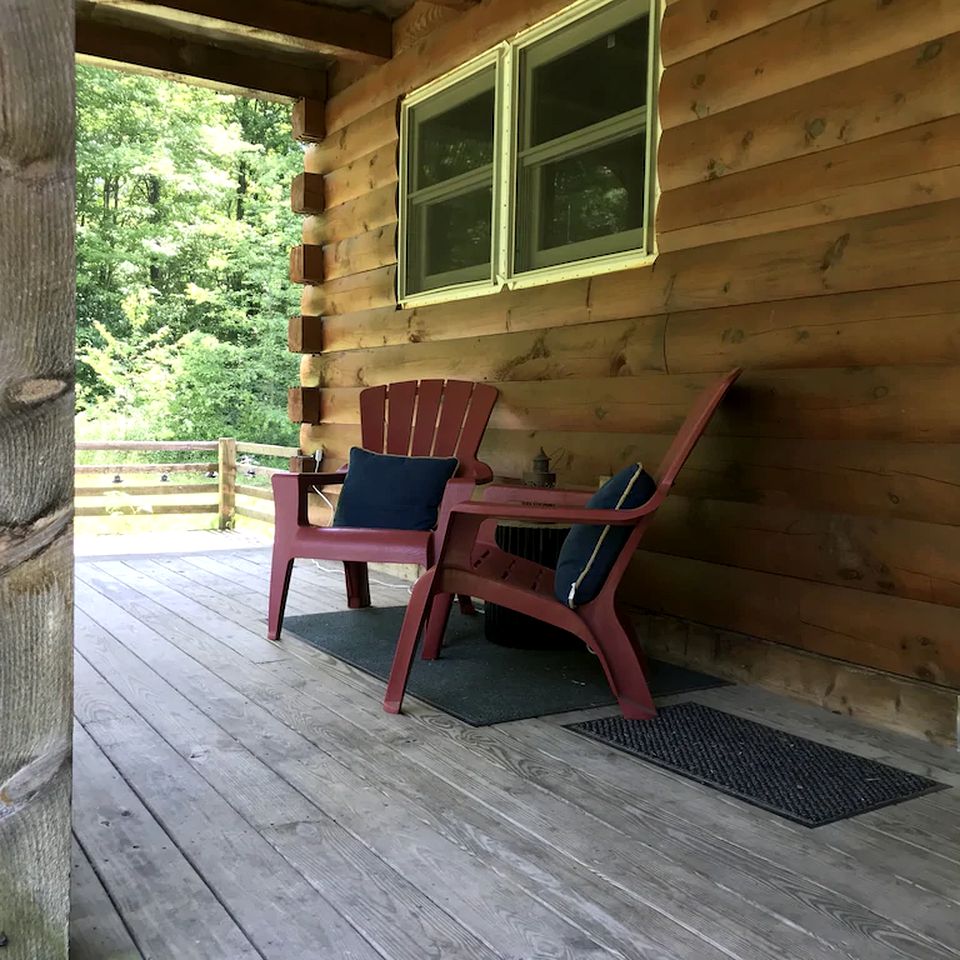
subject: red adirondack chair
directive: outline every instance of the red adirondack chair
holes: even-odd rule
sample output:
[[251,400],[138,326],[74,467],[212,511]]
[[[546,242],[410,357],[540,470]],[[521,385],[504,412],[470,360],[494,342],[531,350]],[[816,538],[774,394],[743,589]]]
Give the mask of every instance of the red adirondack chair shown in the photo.
[[[625,718],[646,720],[656,713],[645,675],[645,658],[629,618],[615,604],[615,592],[645,530],[722,399],[741,371],[736,368],[707,390],[698,399],[654,476],[657,486],[649,501],[637,509],[603,510],[584,507],[590,493],[497,486],[488,488],[483,501],[454,505],[441,544],[437,564],[420,577],[413,590],[398,641],[383,706],[390,713],[399,713],[416,646],[424,632],[423,657],[432,660],[439,655],[453,593],[465,593],[515,610],[576,634],[598,657]],[[573,610],[554,596],[554,571],[502,551],[492,540],[497,519],[627,526],[633,528],[597,598]],[[448,597],[445,607],[439,608],[438,599]]]
[[[363,447],[369,451],[399,455],[457,457],[460,462],[456,474],[447,485],[434,532],[313,526],[307,520],[307,498],[311,489],[345,482],[347,467],[331,473],[276,474],[272,479],[275,507],[275,528],[268,614],[268,638],[279,639],[294,558],[310,558],[343,562],[349,608],[369,607],[368,562],[408,563],[432,566],[452,505],[470,499],[475,485],[492,480],[491,468],[477,459],[479,447],[499,391],[491,385],[452,380],[405,381],[365,389],[360,394],[361,439]],[[450,597],[437,603],[437,613],[448,619]],[[462,596],[461,605],[464,610],[473,610],[468,597]]]

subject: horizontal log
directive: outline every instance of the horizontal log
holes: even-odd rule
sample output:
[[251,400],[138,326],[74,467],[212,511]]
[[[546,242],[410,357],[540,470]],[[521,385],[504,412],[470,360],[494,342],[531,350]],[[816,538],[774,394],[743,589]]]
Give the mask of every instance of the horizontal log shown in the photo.
[[670,556],[640,550],[628,570],[622,590],[625,600],[649,610],[766,638],[815,653],[955,688],[960,687],[960,646],[955,642],[960,626],[960,609],[883,595]]
[[336,206],[328,206],[323,215],[307,216],[303,222],[302,235],[305,244],[325,245],[347,239],[368,231],[397,222],[397,184],[388,185]]
[[323,248],[315,245],[302,244],[291,248],[289,260],[289,277],[292,283],[301,284],[315,285],[324,283],[323,262]]
[[323,177],[316,174],[306,173],[301,173],[293,181],[291,187],[291,208],[294,213],[306,215],[322,214],[325,208]]
[[346,167],[362,156],[374,154],[380,148],[389,144],[396,144],[398,140],[398,101],[388,101],[359,117],[335,134],[309,146],[305,151],[304,166],[306,171],[318,174],[327,174],[336,169]]
[[739,365],[750,369],[840,367],[960,363],[960,283],[952,282],[802,298],[669,314],[666,327],[665,348],[666,369],[671,373],[720,372]]
[[662,76],[659,93],[661,127],[666,129],[748,104],[936,40],[960,29],[960,4],[945,5],[942,0],[914,0],[910,3],[878,3],[874,0],[828,0],[817,7],[814,16],[806,10],[669,67]]
[[660,49],[663,63],[667,66],[713,49],[819,4],[823,0],[767,0],[761,5],[752,0],[677,0],[666,5],[663,15],[660,36]]
[[[707,436],[701,439],[680,475],[675,490],[683,496],[870,517],[888,517],[955,526],[960,525],[960,444],[934,444],[721,437]],[[640,461],[652,468],[660,462],[672,437],[666,434],[610,433],[545,430],[507,430],[494,427],[487,430],[480,455],[499,475],[520,478],[542,446],[552,460],[561,485],[595,486],[600,476],[610,475],[628,463]],[[301,427],[301,448],[312,451],[322,444],[325,458],[336,468],[346,462],[350,447],[360,443],[359,424],[326,422]],[[324,391],[324,404],[339,402],[330,396],[343,391]],[[341,397],[344,411],[351,398]]]
[[301,382],[308,385],[349,386],[367,383],[372,376],[378,383],[404,379],[438,377],[497,382],[512,380],[560,380],[576,377],[627,376],[650,370],[663,370],[664,345],[663,336],[665,318],[661,316],[593,325],[561,327],[550,330],[508,333],[493,337],[473,338],[458,341],[454,350],[448,342],[426,342],[334,353],[305,357],[301,365]]
[[350,201],[386,186],[398,183],[398,170],[397,141],[392,141],[344,166],[337,167],[326,174],[324,178],[325,200],[327,207],[334,207]]
[[658,616],[636,611],[632,617],[644,649],[655,658],[699,670],[738,683],[763,687],[861,721],[956,747],[956,692],[945,688],[869,669],[731,631],[726,631],[674,617]]
[[121,494],[128,496],[152,496],[189,495],[213,493],[217,493],[219,488],[217,483],[182,484],[161,483],[163,484],[141,485],[108,484],[102,485],[76,486],[74,494],[75,498],[97,497],[106,495]]
[[77,441],[74,446],[78,450],[116,450],[149,451],[165,450],[176,451],[199,450],[218,450],[218,441],[157,441],[135,440],[115,440],[113,441]]
[[285,458],[298,453],[298,448],[290,446],[241,441],[236,443],[236,451],[240,454],[249,454]]
[[153,504],[149,505],[124,503],[96,506],[77,506],[74,511],[76,517],[111,516],[117,515],[128,516],[215,514],[220,510],[218,504]]
[[76,50],[80,61],[127,71],[175,79],[241,95],[257,94],[280,100],[308,97],[324,101],[326,90],[325,72],[320,69],[265,56],[260,51],[247,53],[210,45],[186,30],[169,31],[162,35],[138,27],[98,21],[86,15],[81,8],[76,25]]
[[104,465],[96,464],[77,464],[74,469],[76,474],[97,474],[152,473],[215,472],[219,469],[217,462],[165,463],[129,463]]
[[320,390],[310,387],[289,388],[287,411],[289,420],[295,423],[319,423],[321,415],[321,405]]
[[957,113],[955,92],[960,86],[960,35],[953,34],[876,61],[694,122],[663,131],[658,152],[659,187],[665,192],[694,183],[871,138]]
[[[954,198],[960,195],[960,167],[954,163],[960,152],[960,114],[886,135],[680,188],[661,195],[657,213],[658,245],[662,252],[802,227]],[[783,184],[791,185],[785,194]]]
[[324,349],[324,318],[317,316],[307,316],[299,315],[288,319],[288,351],[296,353],[317,353]]
[[822,225],[661,255],[654,267],[593,277],[590,286],[592,320],[775,300],[838,292],[875,289],[960,279],[960,258],[956,257],[956,225],[960,212],[960,201],[952,200]]
[[734,567],[801,578],[817,582],[952,606],[960,608],[960,527],[895,519],[814,512],[788,507],[693,499],[673,495],[664,503],[644,541],[644,549]]
[[293,106],[291,117],[292,137],[297,140],[310,143],[323,141],[325,137],[325,115],[326,103],[324,99],[306,98],[301,98]]
[[250,497],[250,498],[273,501],[273,494],[271,488],[257,487],[246,485],[237,485],[235,489],[236,495]]
[[396,304],[396,265],[384,267],[328,281],[321,285],[305,286],[301,298],[301,310],[304,315],[321,315],[346,313]]
[[397,263],[397,231],[395,225],[388,225],[323,247],[323,271],[326,279],[331,280],[376,269]]
[[255,510],[239,504],[235,508],[235,513],[240,516],[272,525],[275,521],[274,515],[268,512]]
[[538,23],[567,6],[570,0],[527,0],[523,4],[512,0],[489,0],[466,11],[461,16],[436,30],[415,46],[406,49],[372,73],[363,77],[328,101],[327,124],[329,133],[338,131],[380,105],[396,100],[406,93],[444,74],[519,32]]

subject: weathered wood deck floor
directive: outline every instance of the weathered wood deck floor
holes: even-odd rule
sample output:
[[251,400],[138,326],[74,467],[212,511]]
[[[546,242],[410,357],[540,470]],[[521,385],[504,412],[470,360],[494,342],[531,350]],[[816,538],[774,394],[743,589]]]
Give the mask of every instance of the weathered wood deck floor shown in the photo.
[[[945,750],[885,734],[750,689],[729,688],[695,695],[697,699],[944,780],[952,789],[812,832],[575,736],[550,718],[476,730],[409,699],[407,716],[381,713],[382,685],[289,636],[278,648],[263,638],[268,554],[259,551],[78,561],[77,610],[74,959],[134,957],[210,960],[348,958],[352,960],[693,958],[697,960],[872,960],[960,958],[960,757]],[[291,613],[341,607],[342,580],[302,564],[294,574]],[[375,603],[403,603],[403,589],[376,587]]]

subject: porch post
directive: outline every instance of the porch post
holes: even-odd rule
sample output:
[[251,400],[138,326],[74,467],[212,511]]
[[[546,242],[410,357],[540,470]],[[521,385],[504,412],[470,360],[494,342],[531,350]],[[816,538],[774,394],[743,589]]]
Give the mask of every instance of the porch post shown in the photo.
[[73,3],[69,0],[0,0],[0,943],[4,960],[65,959],[67,955],[69,906],[72,679],[72,542],[74,313],[74,204]]
[[218,478],[219,530],[233,529],[235,525],[236,498],[237,458],[237,444],[235,438],[220,438],[218,442]]

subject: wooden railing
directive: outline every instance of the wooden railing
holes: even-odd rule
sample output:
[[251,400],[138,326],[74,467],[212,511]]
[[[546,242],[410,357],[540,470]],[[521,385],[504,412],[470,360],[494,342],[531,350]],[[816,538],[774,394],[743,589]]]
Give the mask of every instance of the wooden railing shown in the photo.
[[[268,467],[238,458],[258,456],[285,458],[296,457],[300,451],[292,447],[238,441],[232,437],[217,440],[191,441],[81,441],[76,444],[76,450],[137,452],[172,451],[180,453],[209,452],[210,456],[186,462],[152,463],[129,462],[104,464],[76,464],[75,475],[113,475],[110,483],[76,486],[75,497],[77,501],[119,492],[133,497],[150,498],[127,504],[75,504],[75,515],[80,516],[187,514],[217,514],[220,530],[232,528],[238,515],[273,524],[273,514],[236,503],[238,496],[273,502],[270,488],[238,482],[239,469],[249,476],[267,476],[286,471],[288,467]],[[123,485],[123,474],[151,474],[162,475],[196,473],[206,474],[211,482],[189,483],[164,482]],[[210,500],[198,503],[153,503],[154,498],[200,494],[216,494]]]

